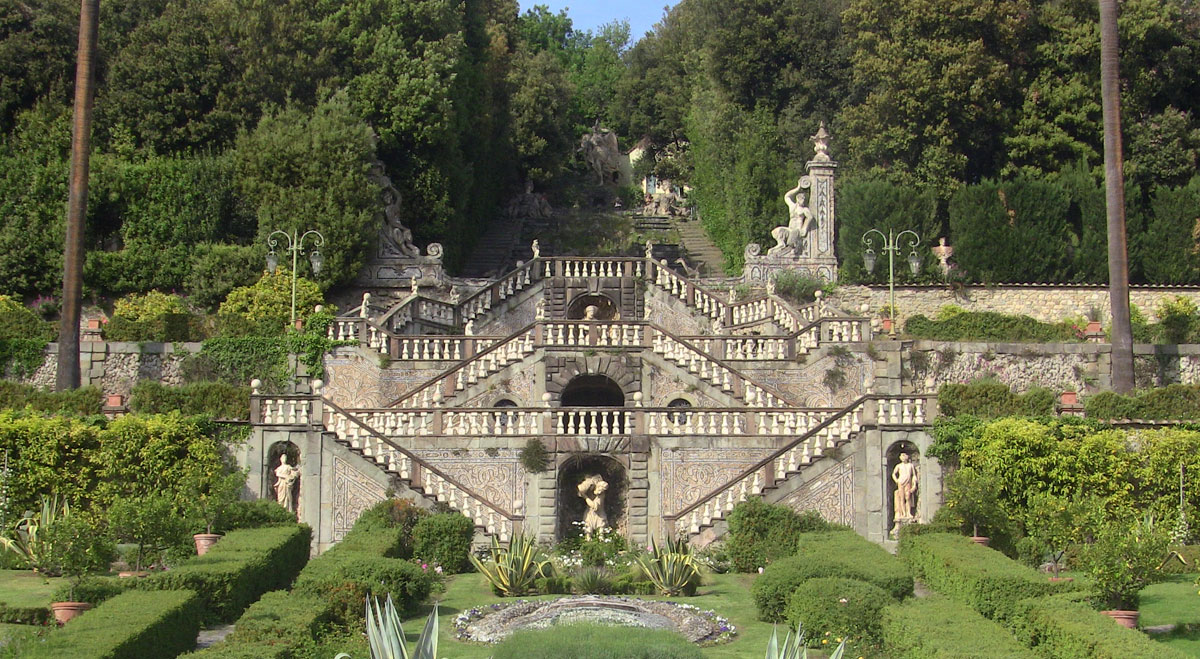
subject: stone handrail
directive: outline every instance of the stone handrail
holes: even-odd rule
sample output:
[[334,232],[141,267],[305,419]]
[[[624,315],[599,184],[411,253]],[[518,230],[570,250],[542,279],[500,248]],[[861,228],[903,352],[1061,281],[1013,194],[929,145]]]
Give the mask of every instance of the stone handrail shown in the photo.
[[[407,402],[413,403],[407,407],[429,407],[438,405],[447,396],[461,390],[533,352],[536,323],[525,327],[510,336],[500,340],[396,399],[388,407],[395,407]],[[448,382],[452,382],[452,389],[445,391]]]
[[714,320],[728,321],[728,306],[721,297],[701,287],[697,284],[671,270],[665,260],[658,262],[647,260],[647,277],[650,282],[694,310]]
[[684,336],[680,337],[708,354],[726,361],[756,361],[789,360],[795,357],[795,339],[783,336],[709,336]]
[[543,259],[542,274],[543,278],[557,277],[580,278],[591,278],[642,277],[645,258],[637,257],[553,257]]
[[386,437],[358,418],[327,400],[323,400],[323,426],[354,450],[405,480],[428,495],[469,517],[476,525],[503,542],[512,537],[524,517],[507,511]]
[[540,266],[543,259],[538,258],[522,264],[510,272],[502,276],[464,300],[459,304],[460,316],[464,322],[474,319],[491,309],[494,305],[507,299],[519,293],[536,281],[542,278]]
[[685,520],[687,534],[694,535],[717,518],[723,517],[737,504],[753,496],[757,496],[780,480],[823,457],[826,452],[851,439],[852,434],[859,432],[863,426],[868,401],[875,401],[875,425],[926,425],[926,402],[923,396],[863,396],[840,412],[822,421],[814,427],[739,474],[726,483],[675,513],[663,516],[663,520],[676,524],[681,520]]
[[675,336],[655,325],[651,325],[648,330],[650,337],[652,350],[666,359],[708,381],[715,386],[740,398],[752,407],[777,407],[783,404],[793,404],[787,397],[771,387],[757,382],[728,365],[724,360],[716,358],[701,350],[685,340]]
[[538,344],[549,347],[617,347],[640,348],[644,345],[646,323],[641,321],[626,322],[620,321],[588,321],[574,320],[556,321],[540,321],[541,331]]

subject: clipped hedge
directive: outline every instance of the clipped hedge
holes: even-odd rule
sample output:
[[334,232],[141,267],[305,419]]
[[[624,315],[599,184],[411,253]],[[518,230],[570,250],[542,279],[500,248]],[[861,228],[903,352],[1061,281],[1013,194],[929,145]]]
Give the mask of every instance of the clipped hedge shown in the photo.
[[48,634],[44,643],[31,645],[25,656],[33,659],[70,657],[74,659],[144,659],[148,657],[170,657],[193,648],[200,628],[202,604],[196,593],[188,590],[175,590],[158,592],[130,591],[117,596],[72,621],[69,625]]
[[792,593],[802,584],[810,579],[832,577],[859,580],[880,588],[892,598],[899,600],[913,593],[913,580],[904,565],[886,552],[849,529],[799,534],[794,546],[799,553],[782,559],[768,566],[752,585],[751,592],[761,620],[776,622],[784,620],[786,607]]
[[893,659],[1025,659],[1037,656],[1019,643],[1007,629],[954,601],[937,594],[888,606],[883,609],[880,626],[880,635],[885,655]]
[[298,577],[293,590],[297,593],[326,598],[333,604],[335,621],[343,624],[356,620],[362,616],[365,598],[370,595],[383,599],[390,593],[398,610],[409,614],[427,598],[432,588],[432,577],[418,566],[404,560],[384,557],[356,551],[339,551],[335,548],[309,564]]
[[329,598],[292,593],[282,590],[267,593],[250,607],[237,621],[234,630],[223,642],[187,656],[209,659],[241,657],[291,657],[294,649],[308,643],[319,634],[321,630],[333,620],[334,604]]
[[139,588],[149,590],[195,590],[202,601],[204,621],[232,621],[265,592],[287,587],[308,560],[312,530],[307,526],[298,526],[235,530],[226,535],[204,555],[195,557],[167,572],[156,574],[140,582]]
[[130,410],[136,413],[153,414],[166,414],[176,410],[186,416],[204,414],[220,419],[249,419],[249,408],[250,388],[219,382],[202,382],[175,387],[147,380],[136,383],[131,392],[129,403]]
[[998,551],[978,545],[965,536],[943,533],[903,534],[899,543],[898,556],[911,566],[917,578],[934,590],[971,607],[986,617],[1002,622],[1012,618],[1017,601],[1025,599],[1069,591],[1076,587],[1071,583],[1050,583],[1047,576],[1011,560]]
[[624,627],[616,634],[611,626],[593,624],[571,624],[540,630],[519,631],[495,646],[492,658],[497,659],[606,659],[617,657],[625,659],[698,659],[703,656],[698,647],[674,631]]
[[939,414],[946,417],[968,414],[984,419],[1012,416],[1052,416],[1055,412],[1056,395],[1049,389],[1036,387],[1023,394],[1014,393],[1006,384],[993,379],[982,379],[967,384],[949,383],[942,386],[938,391],[938,402]]
[[1045,343],[1080,342],[1082,338],[1071,323],[1046,323],[1024,315],[1011,315],[994,312],[974,312],[962,311],[943,320],[933,320],[921,314],[908,317],[903,331],[911,338],[944,341],[976,341]]
[[823,559],[843,563],[861,572],[864,577],[855,577],[879,587],[898,600],[911,596],[914,588],[913,578],[906,565],[880,546],[867,540],[850,529],[838,529],[825,532],[806,533],[798,535],[796,557],[800,559],[818,560]]
[[103,393],[96,387],[82,387],[77,389],[59,392],[45,390],[29,385],[6,380],[0,380],[0,409],[9,409],[20,410],[29,407],[38,412],[59,415],[74,415],[85,416],[102,414],[103,409]]
[[848,639],[847,646],[860,651],[877,646],[879,642],[880,616],[882,608],[896,601],[888,593],[876,586],[859,580],[836,577],[813,578],[798,585],[789,598],[784,616],[790,629],[801,623],[810,637],[810,642],[827,636]]
[[1026,599],[1016,603],[1015,610],[1018,632],[1024,636],[1024,640],[1040,654],[1058,659],[1124,659],[1128,657],[1154,657],[1158,659],[1171,659],[1188,656],[1150,638],[1141,632],[1122,627],[1071,594]]
[[1084,399],[1083,403],[1086,417],[1102,420],[1137,419],[1152,420],[1200,420],[1200,385],[1171,384],[1167,386],[1138,391],[1131,395],[1123,395],[1108,391],[1095,394]]
[[21,607],[12,607],[0,601],[0,623],[27,625],[47,625],[52,619],[52,612],[45,606]]
[[186,313],[166,313],[151,317],[139,319],[115,315],[104,326],[102,332],[103,338],[108,341],[119,342],[182,342],[197,341],[205,339],[202,321],[199,317]]

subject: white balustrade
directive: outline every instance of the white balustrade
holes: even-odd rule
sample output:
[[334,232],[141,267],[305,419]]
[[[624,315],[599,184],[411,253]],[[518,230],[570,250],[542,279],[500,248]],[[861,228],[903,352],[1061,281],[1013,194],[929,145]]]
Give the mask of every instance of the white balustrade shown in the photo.
[[260,408],[262,423],[266,425],[309,425],[311,418],[311,398],[275,398],[263,397],[261,401],[261,408]]
[[632,433],[634,428],[634,410],[619,410],[559,409],[554,411],[552,418],[553,425],[556,434],[574,436],[599,436],[622,435]]
[[534,333],[532,329],[512,337],[473,357],[454,370],[438,377],[420,388],[400,398],[394,405],[411,408],[417,408],[439,406],[442,401],[441,393],[443,385],[448,379],[453,382],[455,391],[461,391],[511,364],[519,361],[534,352]]
[[925,398],[883,398],[877,399],[877,422],[882,425],[927,425]]
[[395,357],[401,360],[426,361],[458,361],[463,359],[465,339],[461,337],[401,337],[397,339],[397,347]]

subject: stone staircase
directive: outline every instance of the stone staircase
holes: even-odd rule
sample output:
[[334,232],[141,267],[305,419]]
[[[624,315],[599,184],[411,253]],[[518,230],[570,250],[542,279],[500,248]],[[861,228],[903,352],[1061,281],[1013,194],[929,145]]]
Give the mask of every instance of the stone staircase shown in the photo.
[[469,278],[478,278],[499,276],[510,269],[518,259],[527,260],[516,254],[521,236],[521,220],[512,218],[504,217],[492,221],[477,242],[470,256],[463,264],[461,276]]
[[697,268],[702,276],[720,276],[723,272],[724,256],[705,231],[699,220],[683,218],[675,218],[671,220],[673,226],[679,233],[682,247],[686,253],[685,258],[691,267]]

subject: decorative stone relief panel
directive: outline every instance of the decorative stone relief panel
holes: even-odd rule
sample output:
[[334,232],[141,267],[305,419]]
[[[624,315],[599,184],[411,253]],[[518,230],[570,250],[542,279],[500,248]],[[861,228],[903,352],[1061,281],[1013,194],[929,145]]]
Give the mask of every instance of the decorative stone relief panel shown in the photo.
[[675,381],[656,367],[650,366],[648,370],[648,377],[643,378],[644,386],[649,388],[643,405],[649,407],[666,407],[671,400],[682,398],[695,401],[695,407],[724,407],[723,403],[705,394],[703,388],[708,383],[702,383],[695,387],[692,382],[682,381]]
[[327,357],[325,361],[326,383],[323,395],[339,406],[351,408],[377,408],[385,406],[406,392],[424,383],[441,372],[435,369],[412,369],[390,368],[383,371],[369,360],[355,355]]
[[[499,315],[491,322],[479,324],[475,332],[480,335],[497,336],[509,336],[534,322],[535,318],[536,299],[540,298],[540,295],[535,295],[523,301],[516,307]],[[491,314],[495,313],[494,308]]]
[[967,383],[989,375],[1021,392],[1035,386],[1047,387],[1056,390],[1065,385],[1083,391],[1086,385],[1085,379],[1092,379],[1098,372],[1095,356],[1082,354],[1052,354],[1042,353],[1032,346],[1017,353],[998,353],[990,351],[955,352],[958,346],[948,344],[940,350],[905,353],[904,358],[910,378],[913,393],[934,393],[945,383]]
[[699,320],[690,313],[679,308],[680,303],[653,287],[646,290],[645,306],[648,313],[644,319],[677,336],[694,336],[706,333],[711,330],[710,324]]
[[[746,375],[774,388],[788,396],[791,400],[804,407],[844,407],[869,391],[874,383],[874,369],[872,361],[862,353],[838,357],[825,355],[813,361],[787,369],[743,366],[742,370]],[[831,372],[841,371],[840,386],[835,390],[829,389],[832,382]]]
[[661,508],[664,514],[674,514],[725,484],[772,453],[772,448],[717,449],[713,448],[679,448],[662,450],[660,461],[660,492]]
[[[461,404],[455,404],[454,407],[491,407],[497,399],[507,398],[511,399],[522,407],[533,407],[541,404],[540,398],[535,397],[534,392],[535,379],[533,368],[526,365],[522,367],[509,377],[502,379],[496,379],[497,388],[479,393]],[[491,376],[494,380],[498,376]]]
[[333,478],[332,509],[332,542],[339,542],[350,529],[363,511],[386,498],[386,489],[344,461],[333,456],[332,463]]
[[853,479],[850,458],[846,458],[827,470],[822,475],[781,499],[778,503],[789,506],[798,512],[815,510],[828,522],[851,526],[853,522]]
[[519,449],[505,448],[483,449],[429,449],[412,451],[417,455],[504,510],[514,512],[523,505],[525,497],[525,480],[519,459]]

